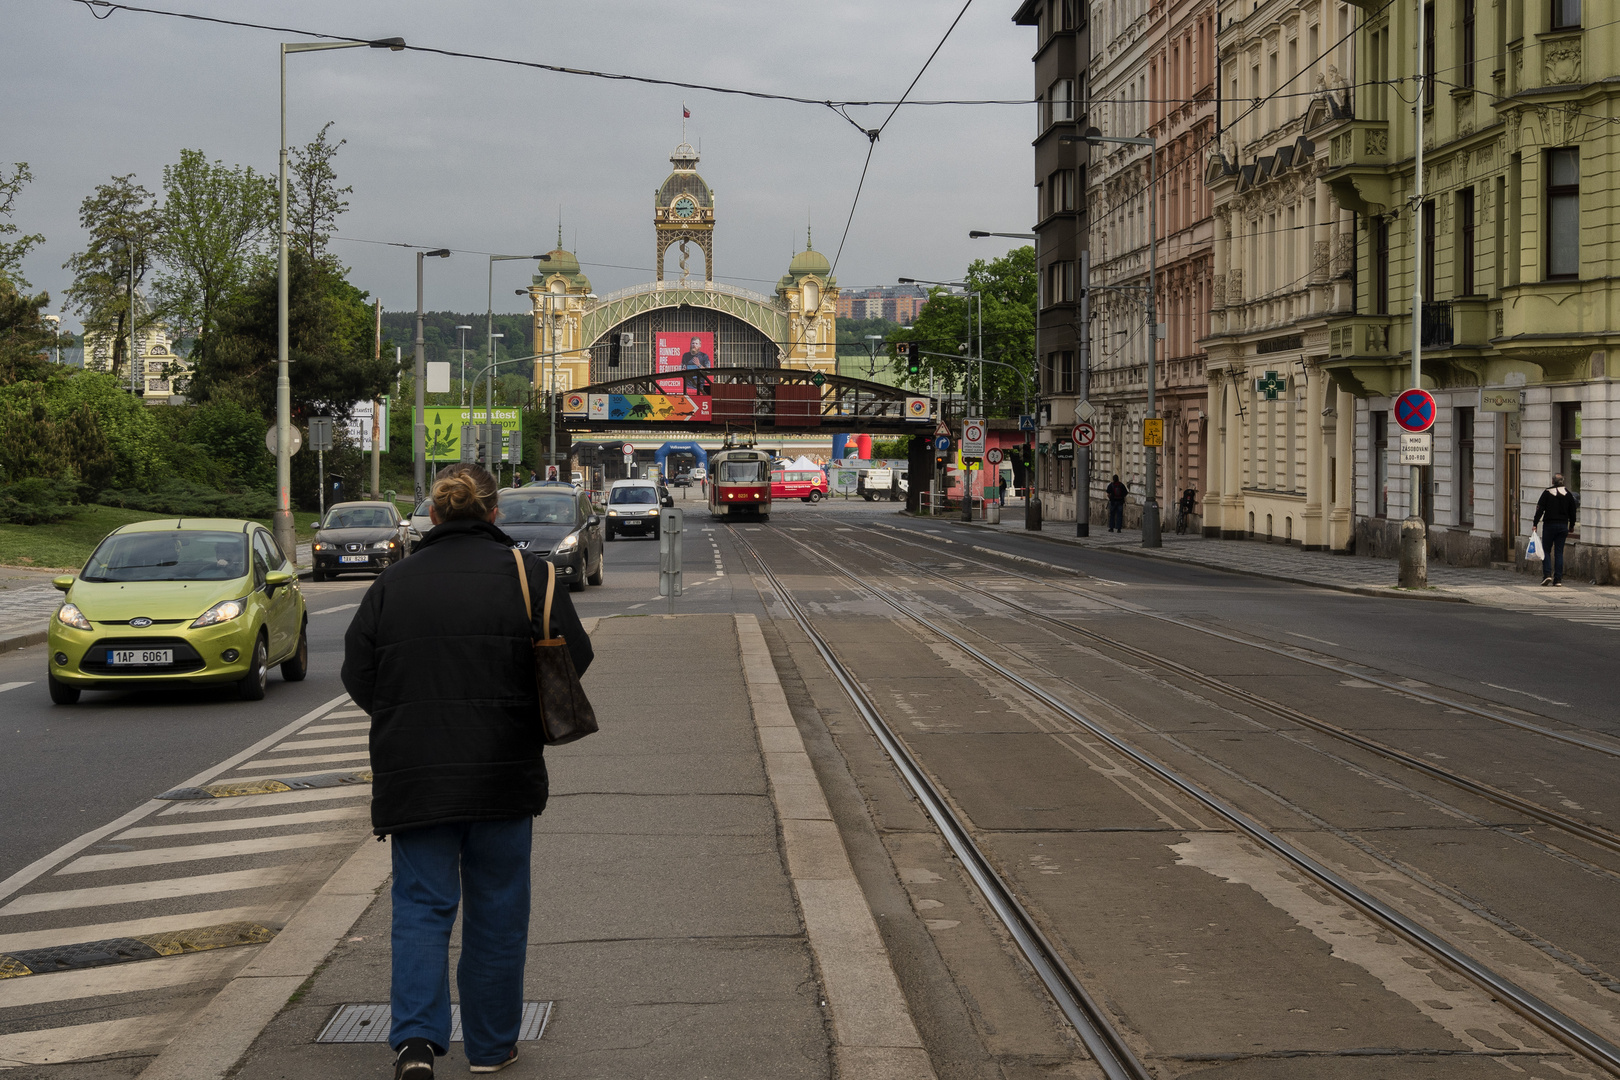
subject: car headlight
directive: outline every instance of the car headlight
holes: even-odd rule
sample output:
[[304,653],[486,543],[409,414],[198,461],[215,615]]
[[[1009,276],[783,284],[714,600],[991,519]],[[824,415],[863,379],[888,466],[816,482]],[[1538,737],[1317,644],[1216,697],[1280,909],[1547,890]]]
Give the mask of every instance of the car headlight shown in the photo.
[[62,605],[57,614],[57,618],[65,625],[78,629],[88,631],[93,630],[93,626],[81,611],[74,604],[69,602]]
[[312,551],[324,551],[329,549],[331,545],[323,542],[315,542],[312,546]]
[[571,533],[563,538],[553,549],[553,553],[561,553],[573,550],[578,546],[579,537],[577,533]]
[[614,517],[618,516],[618,511],[611,509],[607,511],[608,516],[612,516]]
[[395,546],[396,542],[392,540],[375,541],[369,545],[372,550],[386,550]]
[[190,624],[192,628],[199,628],[218,624],[234,620],[244,613],[246,606],[245,600],[241,599],[221,601],[206,611]]

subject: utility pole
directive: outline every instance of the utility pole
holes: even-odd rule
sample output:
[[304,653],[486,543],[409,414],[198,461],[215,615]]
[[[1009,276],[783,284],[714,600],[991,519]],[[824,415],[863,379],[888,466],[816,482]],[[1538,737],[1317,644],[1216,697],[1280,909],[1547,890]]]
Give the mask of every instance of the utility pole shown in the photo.
[[419,505],[426,492],[425,363],[423,273],[423,261],[425,257],[447,258],[452,252],[443,248],[430,251],[416,251],[417,312],[414,346],[415,413],[413,427],[413,448],[415,503]]
[[[1079,368],[1078,399],[1080,403],[1089,403],[1089,250],[1082,250],[1079,255],[1080,307],[1080,332],[1077,347]],[[1089,537],[1090,483],[1090,447],[1079,445],[1076,439],[1076,536]]]
[[[371,439],[372,443],[371,464],[371,495],[373,499],[380,499],[380,446],[382,435],[382,403],[380,398],[374,398],[373,403]],[[374,359],[380,363],[381,336],[381,322],[380,297],[375,302],[375,328]]]
[[[1417,68],[1416,95],[1413,106],[1415,159],[1414,192],[1409,220],[1412,239],[1412,353],[1410,377],[1412,389],[1421,389],[1422,321],[1422,222],[1424,205],[1423,146],[1426,79],[1425,62],[1425,5],[1420,1],[1417,5]],[[1427,588],[1426,545],[1426,529],[1422,514],[1423,466],[1413,464],[1410,471],[1409,496],[1409,514],[1401,524],[1398,583],[1401,588],[1418,589]]]

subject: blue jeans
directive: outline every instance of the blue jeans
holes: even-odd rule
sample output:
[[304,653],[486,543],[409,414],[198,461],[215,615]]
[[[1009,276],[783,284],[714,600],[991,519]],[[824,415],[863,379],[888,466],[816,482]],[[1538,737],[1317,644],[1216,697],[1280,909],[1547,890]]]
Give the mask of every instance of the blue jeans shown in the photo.
[[1543,571],[1544,577],[1551,577],[1555,583],[1561,581],[1564,567],[1564,549],[1569,530],[1568,524],[1556,524],[1549,521],[1544,525],[1544,538],[1548,551],[1544,554]]
[[1108,509],[1108,530],[1113,531],[1123,531],[1123,519],[1124,503],[1110,501]]
[[461,957],[456,972],[466,1056],[473,1066],[503,1062],[516,1042],[521,1022],[524,969],[530,913],[530,870],[533,819],[526,818],[434,826],[392,834],[392,1047],[398,1049],[408,1038],[426,1038],[444,1055],[450,1043],[451,1021],[448,953],[452,927],[464,893]]

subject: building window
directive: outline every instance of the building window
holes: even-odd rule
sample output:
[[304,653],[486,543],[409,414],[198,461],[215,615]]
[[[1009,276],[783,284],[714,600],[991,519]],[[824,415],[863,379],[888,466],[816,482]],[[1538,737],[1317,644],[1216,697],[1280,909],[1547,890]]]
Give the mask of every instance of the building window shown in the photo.
[[1582,423],[1580,403],[1567,403],[1560,407],[1559,471],[1563,476],[1570,491],[1580,492],[1581,446]]
[[1373,301],[1375,314],[1389,314],[1389,234],[1387,220],[1381,216],[1372,218],[1374,259]]
[[1465,87],[1475,86],[1476,46],[1476,21],[1475,16],[1476,0],[1461,0],[1461,39],[1459,52],[1461,61],[1460,84]]
[[1048,304],[1073,302],[1073,284],[1074,278],[1073,263],[1069,261],[1058,261],[1050,264],[1047,269],[1047,294],[1046,299]]
[[1550,0],[1552,9],[1551,26],[1553,30],[1573,29],[1581,27],[1581,0]]
[[1388,505],[1388,412],[1377,411],[1370,414],[1372,433],[1372,490],[1373,516],[1381,518],[1387,517]]
[[1049,92],[1049,123],[1073,121],[1074,117],[1074,81],[1069,79],[1061,79],[1053,83]]
[[1059,10],[1060,14],[1058,28],[1064,30],[1072,30],[1078,28],[1077,9],[1078,0],[1059,0]]
[[1457,267],[1457,295],[1470,296],[1475,294],[1476,227],[1475,214],[1475,193],[1473,187],[1465,187],[1457,192],[1458,239],[1454,257]]
[[1073,170],[1060,170],[1050,175],[1047,185],[1048,199],[1047,214],[1074,211],[1075,185],[1075,175]]
[[1424,6],[1423,66],[1424,84],[1424,106],[1431,109],[1435,102],[1435,72],[1436,56],[1435,41],[1436,33],[1434,3],[1429,3]]
[[1421,289],[1424,300],[1435,300],[1436,224],[1435,204],[1433,200],[1427,200],[1423,203],[1421,212],[1422,268],[1422,282]]
[[1472,527],[1475,518],[1474,479],[1475,463],[1474,408],[1458,408],[1453,415],[1456,435],[1456,466],[1454,473],[1456,488],[1457,524],[1462,527]]
[[1059,359],[1061,386],[1061,392],[1067,394],[1075,392],[1075,352],[1066,350],[1061,353]]
[[1548,208],[1547,213],[1547,277],[1552,278],[1576,278],[1579,273],[1579,148],[1570,147],[1547,151]]
[[1056,392],[1056,384],[1055,373],[1057,357],[1057,353],[1048,353],[1043,359],[1041,378],[1041,384],[1043,388],[1043,393],[1050,394]]

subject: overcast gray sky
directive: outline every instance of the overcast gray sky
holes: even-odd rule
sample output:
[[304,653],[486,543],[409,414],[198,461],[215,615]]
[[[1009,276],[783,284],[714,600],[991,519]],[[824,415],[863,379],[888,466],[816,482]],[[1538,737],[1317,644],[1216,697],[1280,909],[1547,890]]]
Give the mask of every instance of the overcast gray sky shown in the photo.
[[[816,249],[835,253],[868,147],[864,135],[828,108],[605,80],[418,53],[355,49],[289,57],[288,142],[306,143],[326,120],[346,143],[337,161],[340,180],[355,188],[339,228],[346,237],[511,253],[551,249],[560,208],[565,246],[577,252],[599,294],[653,278],[652,194],[669,170],[668,155],[680,140],[682,102],[691,110],[688,139],[702,146],[701,172],[717,193],[716,278],[769,293],[812,224]],[[121,11],[100,22],[75,0],[8,0],[0,43],[0,161],[28,161],[36,178],[17,203],[21,230],[46,234],[24,271],[59,311],[68,276],[60,267],[82,244],[76,207],[99,181],[131,171],[154,192],[183,147],[274,173],[277,135],[277,43],[297,36]],[[361,0],[248,4],[206,0],[136,0],[146,6],[356,37],[401,36],[414,45],[825,99],[894,99],[905,89],[961,7],[960,0],[835,0],[786,4],[747,0],[520,0]],[[836,275],[844,286],[958,276],[972,258],[1001,255],[1012,241],[967,239],[969,228],[1026,232],[1034,220],[1030,140],[1035,129],[1033,105],[903,107],[878,142]],[[1031,97],[1033,29],[1011,24],[1015,0],[976,0],[913,92],[914,99],[1021,99]],[[414,258],[398,248],[334,241],[355,282],[394,309],[414,308]],[[487,259],[459,254],[428,266],[427,308],[473,311],[486,307]],[[528,269],[512,264],[496,267],[496,310],[516,311]],[[888,108],[850,109],[864,127],[877,127]]]

